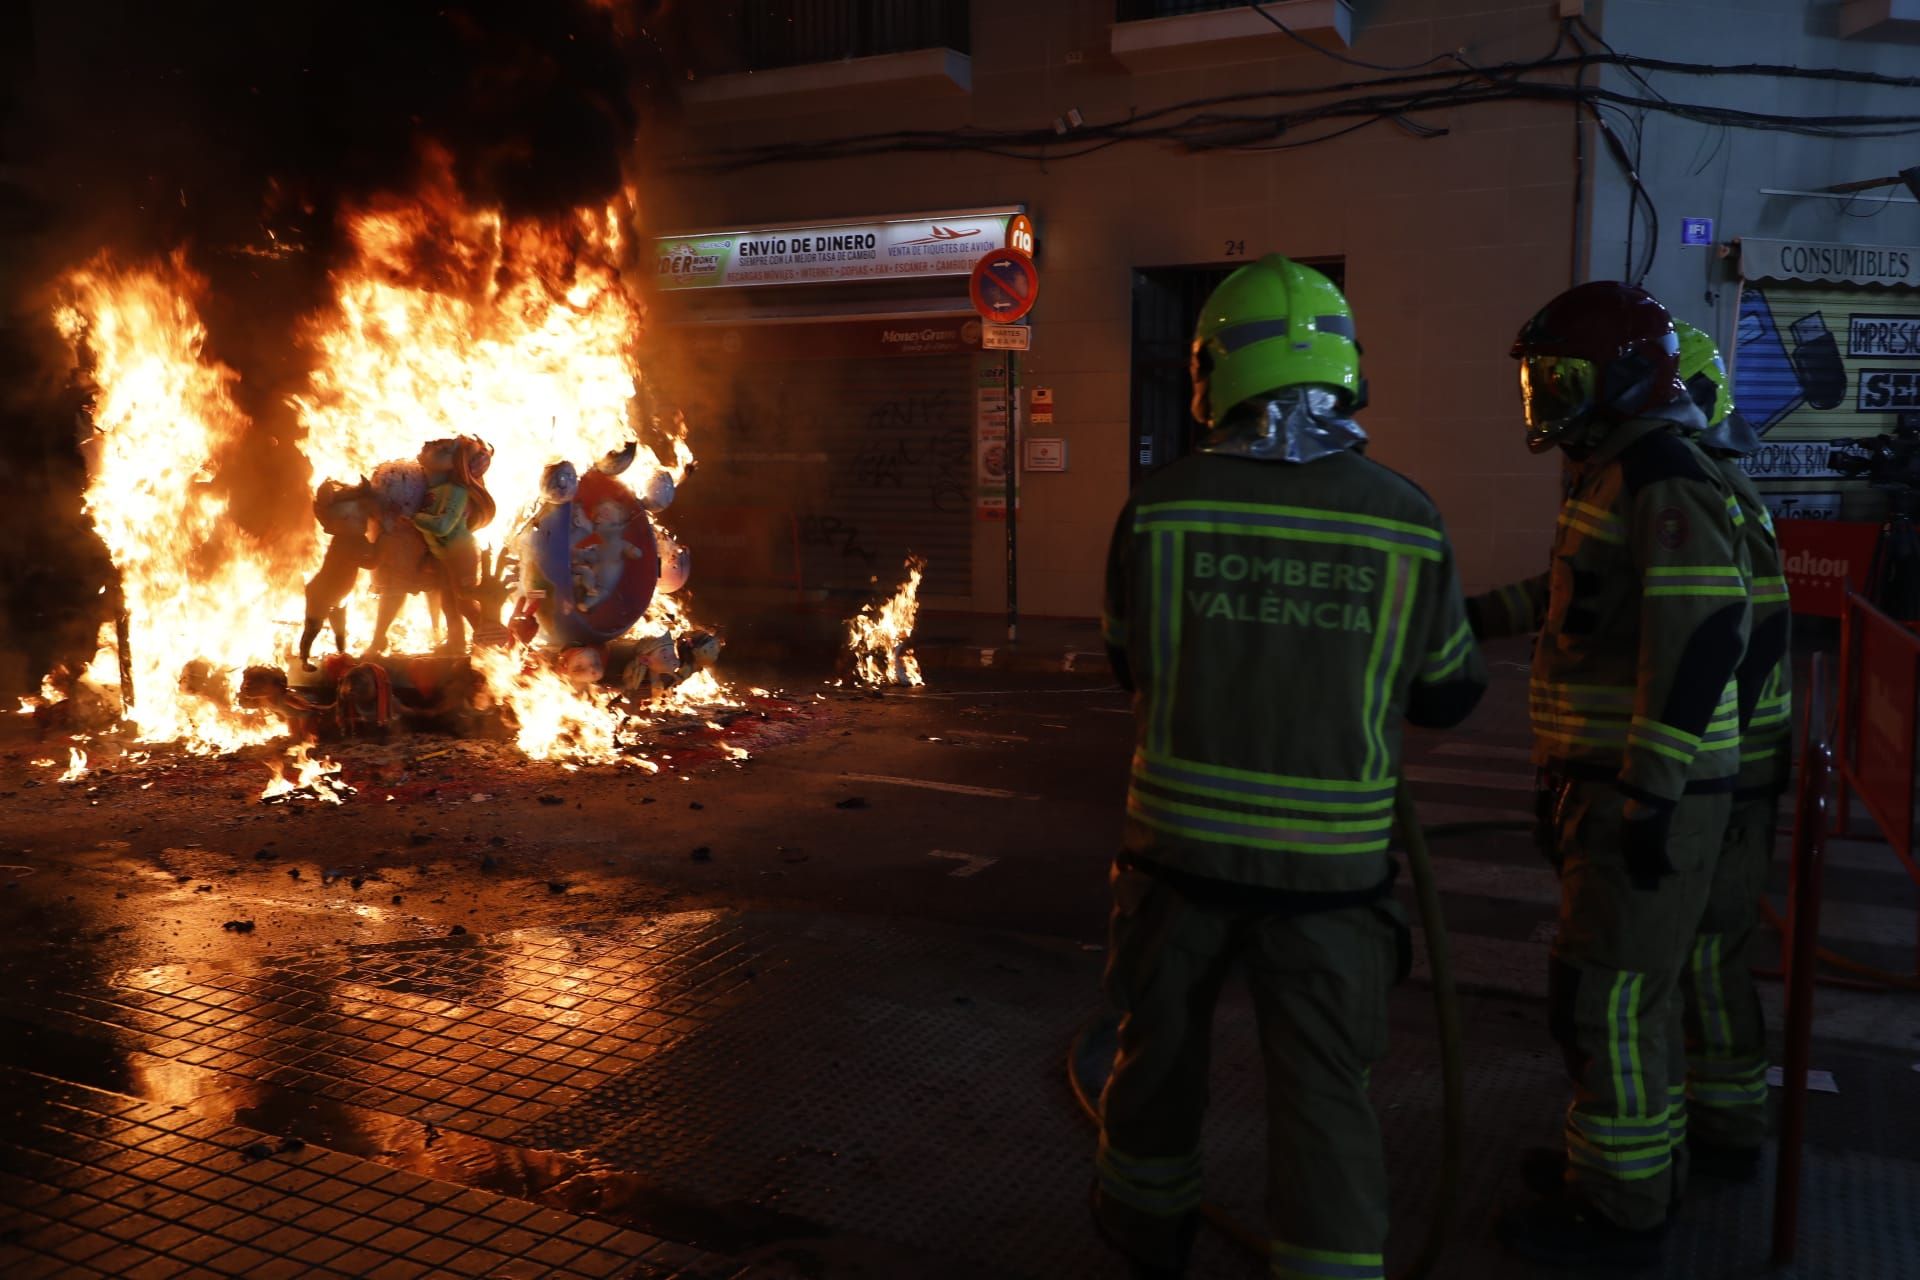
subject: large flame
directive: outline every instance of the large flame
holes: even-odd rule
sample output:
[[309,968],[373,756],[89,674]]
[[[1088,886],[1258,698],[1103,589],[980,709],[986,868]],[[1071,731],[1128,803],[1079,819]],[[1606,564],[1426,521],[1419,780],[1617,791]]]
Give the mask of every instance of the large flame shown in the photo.
[[177,257],[144,269],[121,269],[104,257],[67,277],[55,320],[96,382],[85,507],[120,573],[124,604],[131,618],[132,707],[126,710],[143,740],[178,740],[193,748],[219,751],[272,737],[278,726],[233,712],[229,695],[241,666],[274,650],[275,588],[298,590],[297,574],[306,546],[275,554],[234,525],[213,467],[243,439],[249,423],[228,392],[235,375],[203,352],[206,334],[194,303],[205,284]]
[[[348,217],[354,260],[334,274],[336,308],[314,321],[307,337],[317,357],[308,392],[294,399],[314,477],[352,481],[384,460],[411,459],[428,440],[463,435],[480,437],[496,451],[485,482],[498,503],[499,518],[477,538],[484,549],[501,545],[537,501],[539,476],[546,463],[564,458],[583,468],[636,436],[643,440],[634,475],[665,464],[679,481],[692,457],[676,424],[667,428],[675,457],[662,461],[645,443],[655,424],[639,422],[635,404],[641,378],[635,351],[644,311],[619,274],[629,208],[624,200],[596,210],[580,209],[562,225],[510,220],[497,210],[471,208],[461,199],[443,165],[419,199],[379,203]],[[399,647],[424,647],[425,634],[404,627],[393,635]],[[356,617],[371,616],[370,596],[349,606]]]
[[916,556],[906,561],[907,579],[891,598],[877,605],[870,603],[848,621],[848,642],[859,682],[869,685],[902,684],[916,687],[924,683],[918,662],[909,646],[918,611],[918,592],[927,562]]
[[[500,514],[477,538],[484,549],[501,548],[536,502],[544,464],[566,458],[582,468],[633,439],[641,444],[630,476],[665,468],[678,484],[693,460],[680,423],[641,421],[637,345],[644,309],[620,276],[632,204],[626,198],[552,222],[513,218],[463,201],[444,156],[436,156],[420,197],[374,203],[346,218],[352,258],[333,274],[334,304],[309,319],[302,335],[314,359],[307,390],[292,398],[313,480],[352,481],[386,460],[411,460],[430,439],[477,435],[495,450],[485,479]],[[57,320],[99,384],[87,505],[120,573],[132,626],[134,716],[141,737],[219,751],[274,736],[278,723],[232,710],[230,691],[248,661],[287,665],[304,580],[319,563],[320,542],[304,533],[290,546],[261,548],[234,526],[212,467],[244,437],[250,425],[229,394],[234,372],[204,356],[205,332],[193,304],[204,284],[177,258],[157,266],[123,270],[104,258],[69,277]],[[511,709],[528,755],[589,761],[614,759],[623,718],[610,698],[525,666],[518,655],[475,653],[491,696]],[[368,639],[376,604],[367,583],[347,602],[351,645]],[[393,648],[418,651],[432,642],[424,608],[390,632]],[[674,632],[685,625],[678,603],[660,596],[640,629]],[[725,700],[709,682],[691,682],[679,699]]]

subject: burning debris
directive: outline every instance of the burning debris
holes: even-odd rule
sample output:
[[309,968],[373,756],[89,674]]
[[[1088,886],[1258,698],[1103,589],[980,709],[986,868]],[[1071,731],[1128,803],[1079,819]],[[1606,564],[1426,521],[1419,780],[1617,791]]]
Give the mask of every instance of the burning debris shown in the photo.
[[333,805],[342,804],[357,791],[345,782],[340,765],[323,757],[314,758],[305,744],[298,744],[291,751],[284,766],[278,762],[269,764],[270,779],[260,796],[261,803],[272,804],[288,803],[298,800],[310,800]]
[[86,752],[73,746],[69,751],[69,766],[56,780],[63,783],[79,781],[88,774],[88,757]]
[[[630,758],[635,729],[657,714],[738,705],[714,677],[720,638],[693,625],[674,594],[690,577],[690,554],[658,523],[694,463],[682,423],[643,419],[635,342],[645,311],[622,277],[632,211],[627,197],[557,219],[516,218],[463,200],[445,154],[431,154],[422,194],[374,201],[344,219],[352,256],[332,273],[333,305],[308,318],[304,337],[315,364],[292,404],[314,480],[313,527],[273,540],[240,529],[230,507],[254,426],[230,394],[237,375],[208,356],[198,305],[207,285],[180,257],[132,268],[103,255],[66,277],[55,321],[94,388],[86,507],[120,574],[125,626],[103,628],[100,653],[84,671],[57,671],[23,707],[47,730],[99,729],[123,719],[135,738],[216,754],[288,734],[301,741],[419,725],[470,732],[501,718],[528,757],[599,764]],[[299,755],[263,796],[339,799],[327,766]],[[304,597],[296,634],[282,602]],[[336,652],[313,657],[324,632]]]
[[848,621],[848,646],[855,665],[855,675],[859,682],[872,688],[889,684],[919,686],[924,683],[917,659],[909,647],[918,609],[918,593],[926,565],[925,559],[915,556],[906,561],[907,579],[891,599],[879,604],[870,603]]

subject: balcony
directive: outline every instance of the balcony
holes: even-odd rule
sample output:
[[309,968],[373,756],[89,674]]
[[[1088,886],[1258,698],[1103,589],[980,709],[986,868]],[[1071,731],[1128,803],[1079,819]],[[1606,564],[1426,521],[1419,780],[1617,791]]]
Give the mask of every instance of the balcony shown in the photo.
[[[1299,51],[1302,47],[1241,0],[1116,0],[1110,52],[1129,72],[1144,73],[1267,59]],[[1348,0],[1273,0],[1262,8],[1294,32],[1310,40],[1343,47],[1352,43],[1352,14]]]
[[971,92],[969,0],[748,0],[741,11],[735,54],[719,72],[693,81],[681,94],[689,108],[743,115],[850,107],[883,98],[956,96]]

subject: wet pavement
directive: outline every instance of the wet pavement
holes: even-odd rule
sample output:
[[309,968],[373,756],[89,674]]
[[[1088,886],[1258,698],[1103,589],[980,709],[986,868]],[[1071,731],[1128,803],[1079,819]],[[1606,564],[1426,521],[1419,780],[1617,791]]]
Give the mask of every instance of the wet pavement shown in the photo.
[[[0,1072],[10,1105],[0,1136],[0,1271],[7,1275],[1108,1276],[1119,1273],[1085,1220],[1091,1134],[1065,1082],[1067,1044],[1097,1003],[1105,885],[1128,746],[1124,698],[1094,674],[989,671],[937,674],[934,689],[877,698],[813,689],[655,748],[662,772],[523,764],[494,745],[430,739],[339,752],[357,791],[341,806],[259,804],[260,759],[135,763],[107,777],[54,784],[43,746],[14,740],[0,765]],[[1565,1095],[1539,998],[1554,886],[1517,832],[1495,831],[1435,843],[1465,1002],[1469,1075],[1468,1153],[1447,1276],[1534,1276],[1489,1244],[1490,1218],[1516,1192],[1515,1149],[1554,1137]],[[1920,1275],[1920,1000],[1824,989],[1814,1059],[1840,1086],[1813,1102],[1802,1277]],[[1522,687],[1508,657],[1490,705],[1467,734],[1416,740],[1411,773],[1428,822],[1502,822],[1526,810]],[[1395,1258],[1417,1245],[1438,1154],[1438,1071],[1428,993],[1418,980],[1395,993],[1393,1050],[1374,1076],[1395,1178]],[[1262,1191],[1260,1081],[1244,994],[1222,1006],[1208,1147],[1210,1195],[1256,1227]],[[1829,943],[1876,964],[1911,961],[1913,893],[1884,846],[1841,843],[1830,882]],[[1674,1233],[1663,1275],[1731,1278],[1763,1271],[1769,1187],[1701,1192]],[[1207,1232],[1193,1275],[1251,1277],[1261,1266]]]

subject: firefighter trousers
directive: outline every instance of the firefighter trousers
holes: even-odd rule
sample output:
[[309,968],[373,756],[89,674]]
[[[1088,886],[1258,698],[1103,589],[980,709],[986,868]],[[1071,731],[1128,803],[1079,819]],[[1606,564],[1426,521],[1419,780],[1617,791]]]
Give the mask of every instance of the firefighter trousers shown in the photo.
[[1409,940],[1402,915],[1391,899],[1302,915],[1198,903],[1147,871],[1115,864],[1106,990],[1121,1019],[1117,1059],[1101,1100],[1101,1134],[1096,1159],[1095,1214],[1107,1237],[1142,1264],[1181,1268],[1202,1196],[1201,1128],[1207,1103],[1212,1017],[1223,984],[1236,962],[1244,965],[1255,1006],[1267,1085],[1268,1209],[1275,1280],[1383,1280],[1388,1188],[1379,1128],[1367,1094],[1369,1070],[1385,1050],[1388,990],[1404,972]]
[[1693,1133],[1714,1145],[1751,1150],[1761,1146],[1767,1128],[1767,1103],[1765,1027],[1751,969],[1751,951],[1758,932],[1760,904],[1774,852],[1777,800],[1771,794],[1735,800],[1700,929],[1692,944],[1682,981],[1685,996],[1686,1088]]
[[1667,854],[1674,868],[1651,889],[1635,888],[1626,863],[1623,836],[1625,798],[1610,781],[1568,782],[1556,823],[1561,882],[1559,929],[1549,962],[1549,1014],[1552,1033],[1565,1055],[1574,1095],[1565,1123],[1570,1185],[1610,1220],[1627,1229],[1650,1229],[1663,1223],[1685,1167],[1675,1168],[1676,1148],[1684,1161],[1686,1063],[1681,982],[1710,894],[1731,804],[1728,794],[1687,795],[1673,812]]

